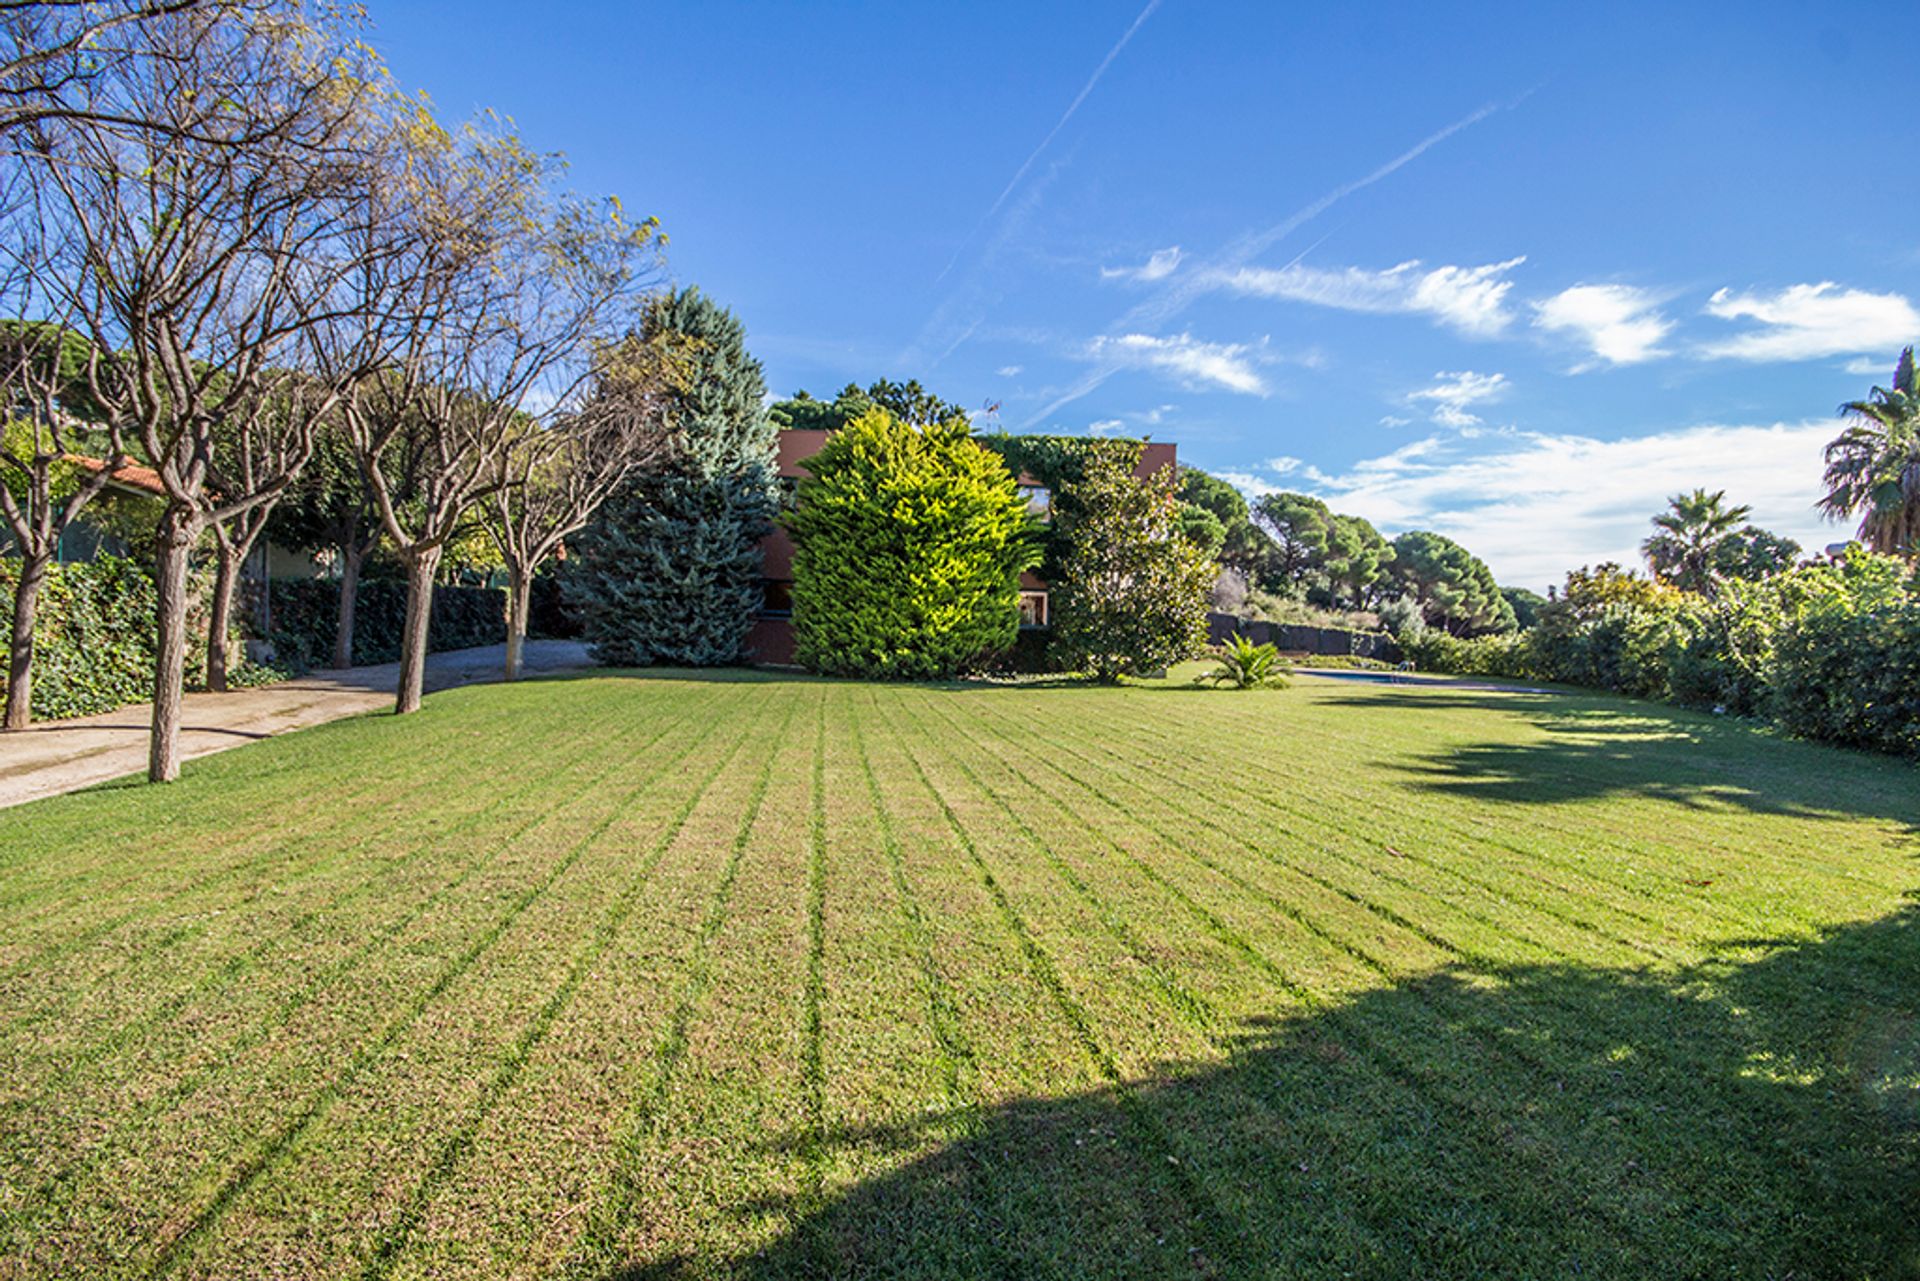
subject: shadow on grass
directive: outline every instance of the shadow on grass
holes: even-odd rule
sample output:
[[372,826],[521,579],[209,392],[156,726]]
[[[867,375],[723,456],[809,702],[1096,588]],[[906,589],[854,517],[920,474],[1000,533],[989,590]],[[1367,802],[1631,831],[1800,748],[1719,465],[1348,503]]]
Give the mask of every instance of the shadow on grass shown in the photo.
[[1759,961],[1662,975],[1554,966],[1479,975],[1446,972],[1245,1030],[1225,1064],[1172,1072],[1127,1088],[929,1119],[924,1131],[850,1131],[825,1137],[826,1162],[850,1147],[902,1164],[823,1203],[794,1204],[787,1234],[744,1258],[680,1257],[615,1272],[620,1278],[1309,1276],[1438,1277],[1892,1277],[1920,1272],[1920,920],[1912,909],[1811,942],[1778,945]]
[[1383,694],[1322,701],[1333,705],[1415,715],[1438,710],[1495,710],[1528,721],[1539,735],[1441,747],[1411,759],[1386,760],[1379,763],[1410,776],[1416,788],[1488,803],[1539,806],[1625,797],[1657,799],[1691,809],[1739,809],[1758,814],[1811,819],[1881,818],[1902,826],[1910,836],[1920,836],[1920,767],[1901,759],[1782,738],[1747,722],[1681,709],[1591,695]]

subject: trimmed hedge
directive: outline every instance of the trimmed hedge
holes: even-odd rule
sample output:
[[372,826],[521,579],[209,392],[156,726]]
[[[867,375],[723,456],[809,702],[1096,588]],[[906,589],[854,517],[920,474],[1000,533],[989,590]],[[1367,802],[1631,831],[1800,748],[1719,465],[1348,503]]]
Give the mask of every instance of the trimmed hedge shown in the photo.
[[[338,620],[339,582],[331,579],[275,579],[271,585],[272,640],[278,663],[305,669],[330,663]],[[495,588],[436,586],[429,630],[429,650],[434,652],[503,643],[506,635],[506,592]],[[386,580],[361,581],[357,595],[353,657],[355,666],[397,661],[400,656],[406,592],[405,583]]]
[[[132,559],[103,554],[93,561],[51,565],[38,601],[31,707],[35,719],[54,719],[95,714],[150,699],[153,690],[156,593],[148,567]],[[187,645],[186,682],[190,687],[202,683],[205,675],[207,575],[194,575]],[[0,558],[0,600],[9,614],[20,567],[18,559]],[[5,687],[5,670],[0,668],[0,691]]]

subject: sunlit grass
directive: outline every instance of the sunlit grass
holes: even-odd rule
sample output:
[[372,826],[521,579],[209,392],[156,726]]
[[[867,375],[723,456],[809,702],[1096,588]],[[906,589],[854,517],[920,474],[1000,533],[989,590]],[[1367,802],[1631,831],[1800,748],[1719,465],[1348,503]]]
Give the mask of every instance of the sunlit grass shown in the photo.
[[728,674],[556,680],[439,694],[419,717],[350,720],[193,763],[171,788],[118,786],[0,813],[0,1275],[1786,1276],[1893,1275],[1920,1269],[1919,774],[1909,765],[1778,740],[1731,722],[1617,700],[1300,680],[1288,691],[1075,688],[878,686]]

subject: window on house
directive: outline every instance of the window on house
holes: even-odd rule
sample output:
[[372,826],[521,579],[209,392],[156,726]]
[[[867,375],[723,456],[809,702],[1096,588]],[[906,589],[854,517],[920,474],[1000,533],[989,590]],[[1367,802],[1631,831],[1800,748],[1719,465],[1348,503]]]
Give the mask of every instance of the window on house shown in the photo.
[[764,593],[762,614],[772,616],[786,616],[792,613],[791,583],[784,580],[765,580],[764,585]]
[[1043,628],[1048,626],[1048,593],[1044,591],[1021,591],[1019,595],[1020,626],[1026,628]]

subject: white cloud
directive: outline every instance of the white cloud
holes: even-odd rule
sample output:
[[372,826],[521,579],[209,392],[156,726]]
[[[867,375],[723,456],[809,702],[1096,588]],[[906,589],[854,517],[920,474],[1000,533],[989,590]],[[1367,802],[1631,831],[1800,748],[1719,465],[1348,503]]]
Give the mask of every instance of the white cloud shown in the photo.
[[1118,433],[1124,428],[1125,424],[1120,418],[1111,418],[1090,423],[1087,429],[1090,434],[1098,436],[1111,435]]
[[1473,267],[1446,265],[1423,271],[1417,259],[1378,272],[1361,268],[1321,269],[1295,263],[1279,269],[1244,267],[1210,274],[1209,281],[1220,288],[1245,295],[1304,302],[1357,312],[1425,314],[1471,337],[1489,337],[1501,333],[1514,318],[1505,303],[1513,284],[1505,275],[1526,260],[1523,255],[1502,262]]
[[1264,465],[1265,469],[1278,475],[1287,475],[1298,471],[1303,464],[1302,460],[1296,457],[1283,455],[1267,460]]
[[1386,427],[1393,428],[1409,425],[1413,420],[1409,418],[1391,414],[1382,416],[1379,420],[1379,424]]
[[1015,377],[1023,372],[1024,367],[1019,364],[1010,364],[999,368],[995,371],[998,377],[1011,378]]
[[1798,284],[1770,294],[1753,292],[1735,294],[1725,287],[1713,294],[1704,310],[1708,314],[1726,320],[1752,319],[1764,327],[1702,346],[1703,355],[1754,361],[1797,360],[1883,351],[1890,355],[1920,337],[1920,314],[1904,296],[1894,293],[1876,294],[1826,281],[1815,284]]
[[1469,411],[1469,407],[1494,400],[1505,394],[1511,385],[1504,374],[1482,374],[1471,371],[1443,372],[1435,374],[1436,381],[1431,387],[1408,394],[1408,402],[1424,401],[1432,403],[1432,420],[1444,425],[1462,428],[1473,426],[1481,422],[1480,418]]
[[1207,384],[1244,394],[1265,395],[1267,388],[1255,365],[1264,362],[1264,339],[1260,345],[1211,343],[1199,340],[1186,333],[1170,337],[1133,333],[1095,338],[1087,346],[1088,357],[1113,366],[1155,369],[1169,373],[1190,384]]
[[1100,268],[1101,279],[1127,279],[1144,283],[1156,282],[1172,274],[1184,257],[1181,247],[1177,245],[1152,253],[1145,264],[1135,267]]
[[1662,298],[1652,291],[1624,285],[1577,285],[1532,305],[1535,312],[1534,326],[1548,331],[1569,334],[1587,346],[1596,357],[1614,365],[1638,363],[1669,354],[1659,346],[1675,325],[1657,309]]
[[[1638,567],[1640,543],[1670,495],[1702,485],[1727,490],[1729,500],[1754,506],[1754,521],[1813,550],[1844,537],[1846,529],[1823,522],[1816,511],[1823,447],[1837,430],[1830,419],[1795,424],[1693,426],[1615,441],[1524,432],[1488,433],[1474,439],[1439,432],[1330,476],[1306,469],[1314,491],[1340,511],[1365,516],[1389,535],[1423,527],[1451,536],[1488,562],[1500,582],[1540,589],[1559,581],[1569,569],[1606,560]],[[1228,478],[1252,495],[1284,487],[1255,474],[1235,473]]]

